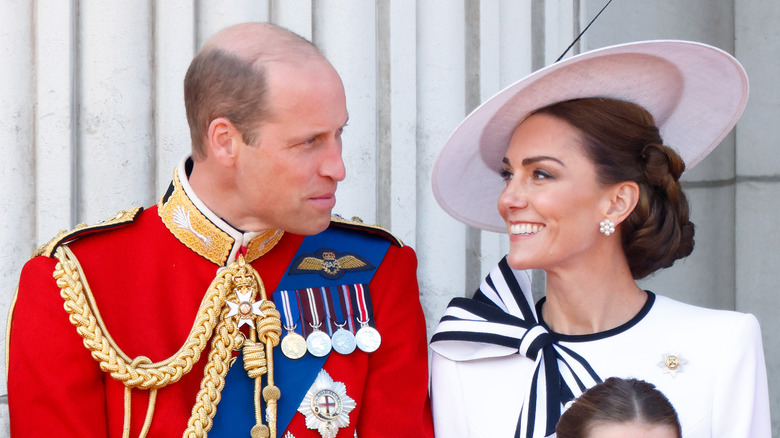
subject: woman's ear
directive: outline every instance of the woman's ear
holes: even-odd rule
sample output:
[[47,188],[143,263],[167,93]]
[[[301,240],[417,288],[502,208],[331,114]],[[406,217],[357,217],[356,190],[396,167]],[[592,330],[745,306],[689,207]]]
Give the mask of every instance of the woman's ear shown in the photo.
[[639,188],[638,184],[632,181],[627,181],[615,185],[611,191],[610,204],[607,214],[615,223],[621,223],[628,217],[637,205],[639,197]]
[[206,145],[209,154],[213,156],[220,164],[227,167],[231,167],[234,163],[237,150],[236,141],[242,138],[240,133],[230,120],[224,117],[218,117],[210,122],[207,132],[207,141]]

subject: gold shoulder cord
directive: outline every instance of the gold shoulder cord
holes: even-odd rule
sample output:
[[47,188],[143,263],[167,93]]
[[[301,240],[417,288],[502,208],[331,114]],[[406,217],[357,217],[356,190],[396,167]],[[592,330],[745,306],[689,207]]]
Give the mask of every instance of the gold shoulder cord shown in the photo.
[[[55,269],[54,275],[70,321],[75,326],[85,345],[102,370],[125,385],[125,412],[123,438],[129,437],[131,412],[131,389],[136,388],[150,391],[149,406],[140,437],[145,437],[151,425],[157,390],[180,380],[198,360],[208,341],[211,340],[211,349],[201,385],[184,437],[191,438],[205,437],[211,428],[227,373],[232,363],[232,351],[243,348],[246,369],[249,376],[255,380],[255,407],[256,424],[250,433],[253,438],[276,437],[276,405],[281,393],[273,379],[273,347],[278,345],[281,334],[280,314],[273,303],[267,299],[262,280],[257,272],[241,258],[227,267],[220,270],[206,292],[187,340],[176,354],[165,360],[153,364],[148,357],[141,356],[131,359],[118,347],[106,329],[78,260],[67,246],[60,246],[54,254],[59,261]],[[260,403],[261,394],[267,403],[266,420],[268,425],[263,424]],[[239,330],[239,326],[247,321],[251,327],[248,339]],[[237,309],[236,319],[232,317],[229,303]],[[261,377],[267,373],[267,386],[263,389]],[[254,303],[258,290],[260,295],[260,303]]]

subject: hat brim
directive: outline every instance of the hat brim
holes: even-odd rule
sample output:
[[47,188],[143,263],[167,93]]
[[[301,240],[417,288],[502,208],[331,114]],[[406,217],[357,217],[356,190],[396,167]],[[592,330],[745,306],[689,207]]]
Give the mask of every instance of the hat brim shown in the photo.
[[516,126],[532,111],[554,103],[577,98],[604,97],[629,101],[642,106],[653,115],[665,144],[675,148],[690,170],[718,145],[734,126],[744,110],[749,90],[747,75],[738,61],[731,55],[717,48],[701,43],[671,40],[660,40],[630,43],[589,51],[538,70],[504,89],[475,109],[454,131],[442,149],[433,168],[432,181],[434,197],[443,209],[454,218],[468,225],[494,232],[506,232],[506,227],[497,210],[497,200],[505,185],[500,176],[501,162]]

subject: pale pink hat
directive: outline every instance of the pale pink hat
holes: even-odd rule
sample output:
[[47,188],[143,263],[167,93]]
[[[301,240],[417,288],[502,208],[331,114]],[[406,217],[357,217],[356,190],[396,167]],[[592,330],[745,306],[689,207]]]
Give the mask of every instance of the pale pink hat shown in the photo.
[[743,68],[733,56],[717,48],[700,43],[685,41],[660,40],[630,43],[593,50],[561,61],[533,73],[504,89],[477,108],[457,127],[442,149],[434,166],[432,180],[434,196],[442,208],[454,218],[468,225],[494,232],[506,232],[505,224],[497,210],[497,200],[505,184],[500,176],[501,162],[515,127],[532,111],[557,102],[583,97],[608,97],[632,102],[641,105],[653,115],[665,144],[675,148],[690,170],[714,149],[734,126],[744,110],[748,96],[748,78]]

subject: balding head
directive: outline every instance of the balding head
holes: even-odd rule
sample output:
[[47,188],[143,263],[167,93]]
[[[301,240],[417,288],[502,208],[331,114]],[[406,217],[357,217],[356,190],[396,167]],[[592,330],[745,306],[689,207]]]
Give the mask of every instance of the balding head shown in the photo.
[[309,59],[313,57],[322,57],[320,51],[310,42],[304,38],[288,30],[270,23],[242,23],[221,30],[207,41],[201,48],[201,52],[213,50],[221,50],[235,55],[247,61],[263,63],[273,61],[290,62]]
[[268,91],[267,76],[274,63],[297,64],[315,59],[324,61],[324,57],[311,42],[292,32],[270,23],[243,23],[226,28],[216,34],[205,43],[193,60],[186,74],[184,83],[186,112],[191,134],[193,157],[198,161],[206,156],[204,142],[210,122],[220,116],[230,120],[242,134],[246,144],[253,144],[256,138],[255,127],[270,115],[270,109],[267,101]]

